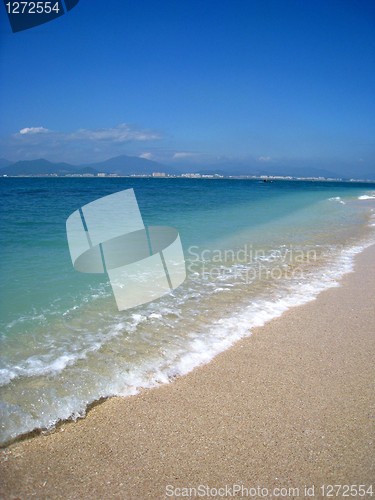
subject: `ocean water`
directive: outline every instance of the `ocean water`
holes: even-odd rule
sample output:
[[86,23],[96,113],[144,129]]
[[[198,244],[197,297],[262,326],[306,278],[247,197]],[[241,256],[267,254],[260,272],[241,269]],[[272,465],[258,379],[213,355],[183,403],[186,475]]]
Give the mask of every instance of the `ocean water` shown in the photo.
[[[251,334],[251,329],[281,314],[289,308],[314,299],[320,291],[337,285],[341,277],[352,270],[354,256],[375,241],[375,184],[289,181],[262,182],[257,180],[113,178],[0,178],[1,227],[0,296],[0,443],[4,444],[35,429],[52,429],[60,420],[85,416],[88,405],[104,397],[136,394],[141,388],[166,383],[206,362],[241,338]],[[104,275],[82,274],[75,271],[71,262],[66,237],[65,221],[71,213],[90,201],[129,188],[134,189],[145,224],[174,226],[179,231],[186,260],[187,278],[182,286],[156,301],[122,312],[118,312],[108,278]]]

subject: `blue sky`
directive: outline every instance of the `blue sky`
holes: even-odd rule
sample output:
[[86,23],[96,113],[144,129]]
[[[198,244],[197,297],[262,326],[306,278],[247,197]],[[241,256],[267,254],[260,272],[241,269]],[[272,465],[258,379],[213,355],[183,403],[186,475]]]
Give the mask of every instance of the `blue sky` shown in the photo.
[[0,93],[0,156],[13,160],[44,157],[51,160],[78,163],[98,161],[121,154],[137,155],[163,162],[208,165],[220,160],[268,165],[311,165],[345,171],[350,168],[375,169],[375,2],[371,0],[177,0],[80,0],[79,4],[67,14],[54,21],[23,32],[12,34],[3,6],[1,12],[0,37],[1,88]]

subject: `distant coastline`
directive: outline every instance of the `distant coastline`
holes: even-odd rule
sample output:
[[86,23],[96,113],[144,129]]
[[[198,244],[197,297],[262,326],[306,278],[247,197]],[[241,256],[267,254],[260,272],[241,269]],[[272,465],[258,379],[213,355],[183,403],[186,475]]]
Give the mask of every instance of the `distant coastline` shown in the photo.
[[171,178],[216,179],[258,179],[266,181],[283,180],[300,180],[344,182],[375,182],[375,171],[366,169],[362,170],[353,169],[344,172],[336,169],[326,169],[304,166],[294,167],[283,165],[271,165],[265,166],[243,163],[194,164],[178,164],[174,165],[164,164],[148,159],[135,156],[121,155],[107,160],[88,164],[74,164],[50,161],[42,158],[32,160],[10,161],[0,157],[0,177],[81,177],[85,178],[102,177]]
[[274,181],[300,181],[333,182],[367,183],[371,184],[375,183],[375,180],[368,179],[344,178],[336,178],[314,177],[310,176],[306,177],[282,176],[264,175],[225,175],[213,173],[213,174],[186,173],[178,174],[169,174],[161,172],[146,174],[132,174],[124,175],[113,173],[101,173],[99,172],[95,174],[91,173],[75,174],[59,174],[55,173],[43,174],[22,174],[16,175],[6,174],[0,175],[0,178],[91,178],[136,178],[181,179],[204,179],[247,180]]

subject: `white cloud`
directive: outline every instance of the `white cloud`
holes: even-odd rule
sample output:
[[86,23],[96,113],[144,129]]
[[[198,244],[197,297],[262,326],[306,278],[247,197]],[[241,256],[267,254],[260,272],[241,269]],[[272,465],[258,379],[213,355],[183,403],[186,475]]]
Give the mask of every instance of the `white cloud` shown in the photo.
[[42,126],[32,127],[25,127],[0,142],[3,154],[13,158],[22,159],[43,157],[56,161],[66,161],[74,163],[98,161],[122,154],[139,154],[139,149],[136,153],[132,152],[137,148],[137,144],[149,142],[162,139],[161,134],[152,130],[123,123],[113,127],[96,129],[80,129],[68,131],[62,131],[50,130]]
[[175,159],[188,158],[197,156],[198,155],[197,153],[187,152],[176,152],[175,154],[174,152],[173,159]]
[[19,132],[19,134],[23,135],[32,134],[37,134],[49,132],[49,130],[43,127],[25,127],[27,128],[22,128]]
[[146,141],[160,139],[160,135],[157,133],[152,131],[139,129],[126,124],[121,124],[113,128],[91,129],[81,129],[70,134],[67,139],[76,140],[103,141],[112,142],[119,142],[119,143],[135,141]]
[[140,153],[139,157],[142,158],[146,159],[151,160],[153,157],[152,153],[146,152],[141,154]]
[[260,156],[258,159],[258,161],[264,162],[268,162],[271,161],[271,157],[269,156]]
[[[71,132],[63,132],[51,131],[43,127],[26,127],[21,129],[14,137],[26,139],[27,136],[40,136],[40,141],[49,141],[53,140],[56,143],[66,143],[78,141],[86,142],[107,143],[123,143],[137,141],[147,141],[161,139],[160,134],[150,130],[137,128],[126,124],[119,124],[118,126],[110,128],[92,129],[81,129]],[[44,135],[48,132],[48,136]]]

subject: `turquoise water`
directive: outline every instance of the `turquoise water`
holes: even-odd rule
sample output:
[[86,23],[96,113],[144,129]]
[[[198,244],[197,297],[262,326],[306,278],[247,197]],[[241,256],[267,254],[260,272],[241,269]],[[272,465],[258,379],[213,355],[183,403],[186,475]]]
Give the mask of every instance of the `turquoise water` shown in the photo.
[[[52,428],[60,419],[83,417],[88,404],[102,397],[133,394],[141,388],[167,382],[177,375],[186,373],[228,347],[237,339],[250,334],[253,326],[262,324],[292,306],[312,299],[323,289],[336,285],[342,274],[351,270],[354,255],[375,240],[375,184],[276,181],[270,184],[255,180],[198,179],[61,178],[0,178],[1,227],[0,342],[1,442],[5,443],[21,434],[37,428]],[[109,282],[105,275],[80,274],[73,269],[66,238],[65,221],[69,215],[83,205],[101,197],[128,188],[134,189],[145,224],[174,226],[179,231],[186,259],[187,281],[178,289],[152,303],[121,312],[117,310]]]

